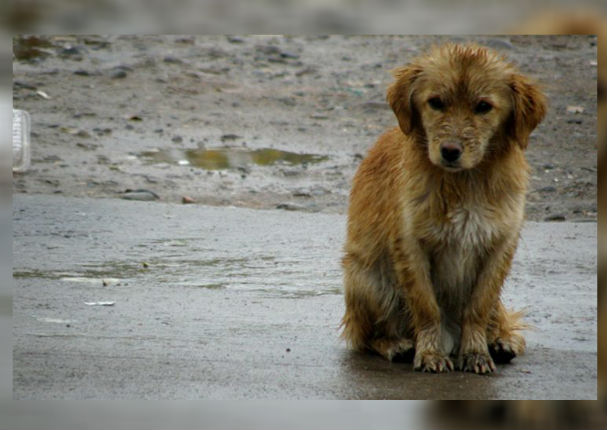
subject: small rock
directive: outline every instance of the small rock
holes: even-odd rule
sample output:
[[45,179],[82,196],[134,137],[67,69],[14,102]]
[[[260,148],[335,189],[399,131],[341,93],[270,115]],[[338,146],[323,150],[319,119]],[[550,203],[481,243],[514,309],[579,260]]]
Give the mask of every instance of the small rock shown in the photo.
[[83,149],[88,150],[92,150],[96,149],[96,145],[91,144],[87,144],[79,142],[75,144],[77,145],[76,146]]
[[108,127],[104,128],[95,127],[93,130],[96,134],[100,136],[104,135],[108,135],[112,133],[112,129]]
[[[309,66],[295,72],[295,75],[298,77],[308,74],[315,73],[317,72],[317,69],[315,67]],[[303,92],[301,92],[302,94],[300,95],[303,95]]]
[[179,64],[183,62],[182,60],[176,57],[172,56],[167,56],[162,60],[166,63],[173,64]]
[[192,45],[195,44],[195,38],[192,36],[188,36],[190,37],[181,37],[175,40],[176,43]]
[[110,77],[113,79],[120,79],[125,78],[127,77],[127,73],[125,70],[119,69],[120,70],[115,70],[110,73]]
[[550,170],[554,169],[555,166],[553,164],[547,163],[542,166],[543,169]]
[[98,155],[97,156],[97,160],[98,164],[105,165],[110,164],[111,161],[107,156],[100,154]]
[[240,37],[234,36],[227,36],[227,39],[229,43],[238,44],[244,43],[244,39]]
[[82,138],[89,138],[91,137],[90,133],[89,133],[85,130],[79,130],[75,135]]
[[16,80],[13,82],[13,86],[16,88],[20,88],[32,90],[36,90],[37,87],[35,85],[24,82],[22,81]]
[[568,106],[567,108],[567,112],[570,113],[579,114],[577,113],[582,113],[584,112],[584,108],[580,106]]
[[301,57],[297,54],[292,52],[286,51],[281,51],[279,55],[281,56],[279,57],[290,59],[298,59]]
[[221,136],[220,138],[222,141],[223,142],[231,140],[235,140],[240,138],[243,137],[235,134],[229,133]]
[[288,203],[281,203],[277,205],[276,204],[276,209],[279,209],[291,211],[300,211],[305,209],[305,207],[301,205],[296,204],[287,202]]
[[566,216],[563,214],[552,214],[554,215],[550,215],[544,218],[544,221],[564,221],[566,220]]
[[173,141],[171,142],[177,143],[181,143],[183,140],[184,139],[180,136],[174,136],[171,140]]
[[552,186],[548,186],[541,188],[536,191],[543,192],[555,192],[557,191],[556,187]]
[[195,200],[192,198],[188,196],[183,196],[182,199],[182,203],[185,204],[190,204],[195,203]]
[[74,74],[80,76],[90,76],[90,72],[87,71],[82,69],[77,69],[79,70],[74,71]]
[[155,193],[151,191],[143,189],[132,190],[128,189],[123,193],[122,198],[127,200],[148,201],[158,200],[159,196]]
[[67,46],[60,50],[59,55],[63,57],[71,57],[80,56],[80,49],[74,46]]
[[63,160],[59,157],[55,155],[48,155],[50,156],[45,156],[42,160],[45,162],[56,162],[61,161]]
[[86,36],[88,37],[84,37],[83,41],[85,45],[92,46],[93,49],[98,50],[103,49],[108,47],[111,43],[103,38],[104,37],[90,36]]
[[311,198],[312,197],[311,193],[307,190],[297,190],[299,191],[294,191],[292,195],[295,197]]

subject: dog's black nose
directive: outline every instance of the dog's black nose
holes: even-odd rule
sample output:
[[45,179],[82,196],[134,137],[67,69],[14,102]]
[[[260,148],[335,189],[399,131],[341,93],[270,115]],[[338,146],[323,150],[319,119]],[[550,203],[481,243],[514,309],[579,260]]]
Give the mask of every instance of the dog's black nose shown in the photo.
[[445,144],[441,146],[441,155],[444,160],[450,163],[457,161],[461,157],[462,150],[460,146],[455,144]]

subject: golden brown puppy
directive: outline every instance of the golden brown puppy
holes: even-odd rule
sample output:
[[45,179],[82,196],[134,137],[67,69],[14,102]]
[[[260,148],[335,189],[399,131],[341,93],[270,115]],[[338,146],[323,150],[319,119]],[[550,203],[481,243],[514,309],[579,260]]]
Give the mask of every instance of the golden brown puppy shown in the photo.
[[520,321],[520,314],[507,312],[500,300],[500,291],[510,267],[523,221],[528,168],[524,155],[530,133],[543,119],[546,108],[545,98],[536,85],[496,53],[480,46],[449,44],[434,48],[408,65],[394,71],[395,81],[388,89],[387,98],[401,126],[385,133],[372,148],[356,173],[351,191],[347,234],[344,259],[346,311],[342,321],[344,337],[353,349],[372,350],[389,359],[411,357],[416,370],[442,372],[454,369],[451,357],[456,357],[458,369],[486,374],[495,370],[494,361],[507,362],[524,352],[525,342],[519,332],[524,326]]

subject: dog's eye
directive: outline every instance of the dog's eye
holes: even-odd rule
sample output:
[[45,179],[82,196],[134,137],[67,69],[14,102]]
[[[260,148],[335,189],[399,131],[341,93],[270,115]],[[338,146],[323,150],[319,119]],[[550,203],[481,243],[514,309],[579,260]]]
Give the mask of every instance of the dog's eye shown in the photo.
[[476,105],[475,109],[475,113],[479,114],[483,114],[489,112],[493,107],[491,104],[485,101],[481,101]]
[[442,100],[438,97],[433,97],[428,100],[428,103],[432,109],[437,110],[442,110],[445,106]]

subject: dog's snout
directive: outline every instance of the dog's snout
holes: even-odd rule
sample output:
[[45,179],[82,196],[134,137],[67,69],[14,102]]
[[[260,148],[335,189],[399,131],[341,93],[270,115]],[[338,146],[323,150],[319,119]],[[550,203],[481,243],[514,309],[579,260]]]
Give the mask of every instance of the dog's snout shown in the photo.
[[444,160],[450,163],[457,161],[460,157],[462,152],[462,146],[456,143],[446,143],[441,146],[441,155]]

